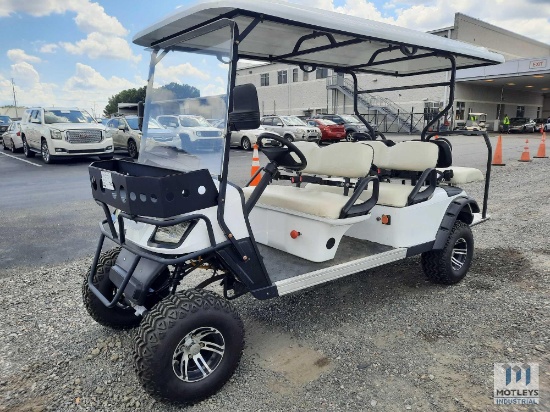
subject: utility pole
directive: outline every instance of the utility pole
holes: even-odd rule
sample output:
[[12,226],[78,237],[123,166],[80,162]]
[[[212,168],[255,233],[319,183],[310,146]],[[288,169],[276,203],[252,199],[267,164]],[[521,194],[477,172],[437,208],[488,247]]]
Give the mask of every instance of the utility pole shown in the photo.
[[12,84],[12,88],[14,100],[14,104],[15,108],[16,118],[18,118],[17,106],[16,95],[14,85],[14,79],[12,78],[11,80]]

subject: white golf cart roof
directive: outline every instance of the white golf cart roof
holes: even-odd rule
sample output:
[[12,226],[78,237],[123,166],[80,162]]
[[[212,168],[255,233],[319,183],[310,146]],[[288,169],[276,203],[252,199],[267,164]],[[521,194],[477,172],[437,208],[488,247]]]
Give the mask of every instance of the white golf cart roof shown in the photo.
[[233,0],[229,1],[205,1],[190,7],[182,7],[159,22],[138,33],[134,38],[134,43],[151,48],[175,48],[187,39],[185,34],[209,24],[229,19],[236,22],[241,34],[252,23],[251,35],[239,42],[239,56],[245,59],[322,67],[401,76],[429,73],[449,70],[449,61],[444,56],[454,55],[457,69],[503,63],[503,56],[483,48],[438,36],[371,20],[285,2],[256,0]]

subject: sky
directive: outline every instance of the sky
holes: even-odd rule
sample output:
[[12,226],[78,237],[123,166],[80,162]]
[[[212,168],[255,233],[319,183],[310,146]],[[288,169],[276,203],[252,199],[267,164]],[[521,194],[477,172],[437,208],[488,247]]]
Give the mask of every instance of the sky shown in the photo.
[[[12,78],[14,82],[18,105],[77,106],[101,115],[109,97],[124,89],[145,86],[150,54],[141,47],[132,44],[132,38],[136,33],[173,12],[179,7],[196,3],[185,0],[96,0],[0,0],[0,106],[13,104]],[[404,0],[291,0],[292,2],[348,14],[424,31],[447,27],[453,25],[455,12],[460,12],[546,43],[550,43],[550,0]],[[161,83],[176,81],[183,76],[194,79],[192,84],[201,90],[203,95],[223,92],[222,68],[199,59],[170,69],[166,63],[156,78]]]

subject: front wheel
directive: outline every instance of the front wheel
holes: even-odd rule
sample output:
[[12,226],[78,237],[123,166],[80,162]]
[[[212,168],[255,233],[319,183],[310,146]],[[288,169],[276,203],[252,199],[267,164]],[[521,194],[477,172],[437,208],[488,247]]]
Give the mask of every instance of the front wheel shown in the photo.
[[158,400],[180,403],[193,403],[206,398],[218,391],[233,374],[239,364],[244,346],[244,328],[242,320],[229,302],[210,291],[193,289],[179,292],[164,299],[147,314],[137,334],[135,342],[135,366],[138,377],[145,390]]
[[2,140],[3,148],[3,150],[7,150],[5,151],[9,150],[9,149],[6,144],[6,141],[4,140]]
[[42,140],[41,147],[41,152],[44,163],[49,164],[53,163],[54,162],[54,158],[53,157],[50,153],[48,145],[46,141],[47,140]]
[[136,159],[138,156],[138,151],[136,143],[134,140],[128,140],[127,149],[129,155],[132,159]]
[[[141,317],[136,316],[134,309],[119,302],[114,308],[107,308],[89,288],[88,282],[88,278],[91,268],[89,268],[83,283],[82,290],[82,294],[85,307],[92,318],[98,323],[104,326],[114,329],[128,329],[140,325]],[[117,289],[109,278],[109,273],[111,268],[115,263],[121,248],[115,248],[101,254],[99,258],[93,282],[94,285],[106,298],[111,299],[115,296]]]
[[428,279],[434,283],[450,285],[458,283],[466,276],[472,261],[474,244],[473,235],[469,226],[465,222],[457,221],[450,233],[443,249],[434,251],[426,252],[421,255],[421,261],[423,270]]
[[295,138],[291,135],[288,134],[283,137],[288,141],[292,143],[292,141],[293,143],[295,139],[293,139]]
[[241,141],[241,145],[242,149],[248,151],[252,149],[252,146],[250,141],[246,136],[244,137],[243,137]]
[[354,140],[353,136],[354,132],[353,130],[350,130],[346,132],[346,141],[351,142],[355,141]]

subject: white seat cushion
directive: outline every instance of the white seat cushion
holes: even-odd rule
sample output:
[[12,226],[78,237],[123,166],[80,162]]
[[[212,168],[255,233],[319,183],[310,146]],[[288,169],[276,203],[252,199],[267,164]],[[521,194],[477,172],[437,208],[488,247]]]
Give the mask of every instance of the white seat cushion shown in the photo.
[[455,185],[463,184],[480,181],[483,181],[484,179],[483,173],[478,169],[474,168],[462,167],[455,166],[447,168],[438,168],[437,170],[442,172],[448,170],[453,170],[453,177],[450,181],[451,184],[457,184]]
[[[395,183],[387,183],[381,182],[379,188],[379,196],[377,204],[382,205],[396,207],[405,207],[408,201],[408,197],[412,191],[414,187],[410,185],[404,185]],[[304,187],[305,191],[328,192],[339,194],[343,194],[343,188],[338,187],[313,184],[309,184]],[[369,189],[364,191],[360,197],[360,200],[365,201],[371,198],[373,193],[371,186]],[[350,190],[350,194],[352,194],[353,190]]]
[[407,141],[401,142],[389,147],[380,141],[362,141],[361,144],[372,147],[374,151],[374,163],[378,168],[392,170],[415,171],[422,172],[427,169],[435,167],[437,163],[439,152],[438,146],[430,142],[420,141]]
[[[284,186],[270,185],[265,190],[258,202],[258,203],[313,215],[323,218],[332,219],[339,219],[342,208],[347,202],[350,199],[342,194],[326,191],[322,191],[314,192],[293,186]],[[247,201],[255,187],[244,187],[243,191]],[[363,203],[359,201],[356,203]]]

